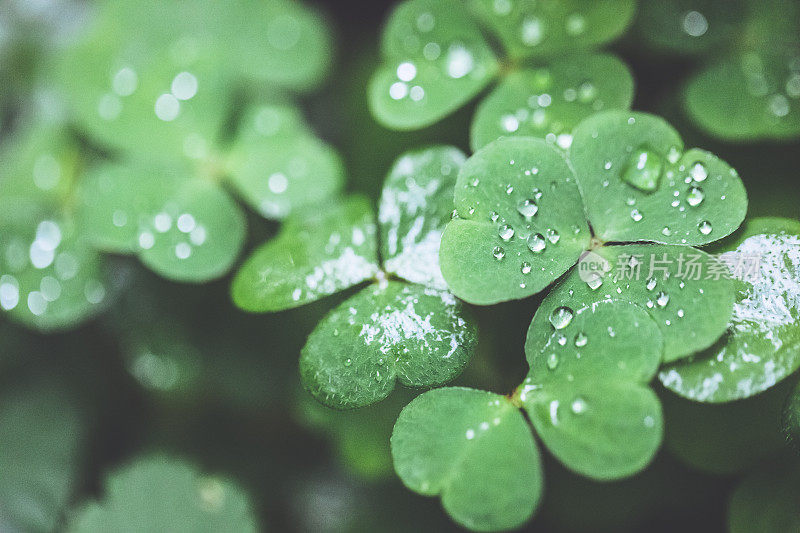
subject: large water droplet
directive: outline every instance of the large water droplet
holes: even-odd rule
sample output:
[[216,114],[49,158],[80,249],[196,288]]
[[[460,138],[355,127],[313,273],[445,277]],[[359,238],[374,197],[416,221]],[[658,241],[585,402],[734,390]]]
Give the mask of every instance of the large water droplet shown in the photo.
[[520,214],[527,219],[534,216],[538,211],[538,206],[533,199],[525,199],[518,204],[517,209]]
[[699,229],[700,233],[704,235],[708,235],[712,232],[713,228],[710,222],[706,220],[703,221],[698,224],[698,231]]
[[691,168],[690,173],[691,177],[697,182],[701,182],[708,178],[708,171],[705,165],[701,162],[696,162]]
[[553,310],[549,318],[550,322],[556,330],[560,330],[566,328],[571,322],[574,315],[573,310],[565,306],[560,306]]
[[622,180],[631,186],[637,189],[648,193],[655,191],[658,187],[664,164],[663,158],[659,154],[654,151],[646,149],[640,149],[633,152],[622,175]]
[[547,239],[553,244],[554,244],[558,243],[560,239],[560,235],[556,230],[552,229],[547,229],[546,231]]
[[543,235],[539,233],[534,234],[530,235],[527,241],[528,248],[535,253],[540,253],[545,249],[546,245],[546,241]]
[[688,191],[686,201],[690,206],[695,207],[699,205],[704,201],[705,195],[703,190],[699,187],[693,186]]
[[499,237],[504,241],[509,241],[513,237],[515,232],[513,228],[509,225],[506,224],[499,227],[498,233]]

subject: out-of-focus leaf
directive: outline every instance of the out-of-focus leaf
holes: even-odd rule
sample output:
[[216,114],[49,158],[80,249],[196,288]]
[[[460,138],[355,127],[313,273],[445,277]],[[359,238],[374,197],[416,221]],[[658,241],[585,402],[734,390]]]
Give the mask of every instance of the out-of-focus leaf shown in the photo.
[[490,142],[502,136],[530,136],[543,138],[564,148],[568,148],[572,140],[571,131],[581,120],[602,109],[628,109],[633,99],[633,78],[627,66],[613,55],[579,55],[557,60],[540,68],[515,71],[505,76],[498,85],[479,105],[471,126],[471,147],[476,151]]
[[83,505],[75,514],[67,530],[74,533],[104,532],[163,531],[191,533],[229,531],[254,532],[259,529],[247,495],[240,487],[233,483],[219,478],[203,475],[193,466],[182,461],[161,456],[148,456],[139,460],[106,476],[104,497],[100,502],[91,501]]

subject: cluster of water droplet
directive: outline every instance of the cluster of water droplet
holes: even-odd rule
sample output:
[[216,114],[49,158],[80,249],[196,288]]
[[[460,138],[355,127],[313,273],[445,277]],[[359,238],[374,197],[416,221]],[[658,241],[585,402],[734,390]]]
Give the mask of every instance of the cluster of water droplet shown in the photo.
[[[50,304],[60,299],[64,294],[64,284],[77,277],[81,268],[80,262],[75,254],[62,246],[62,228],[56,221],[44,220],[38,224],[34,238],[29,244],[20,237],[11,237],[7,242],[3,251],[2,262],[5,272],[0,272],[0,308],[10,311],[18,307],[22,301],[33,315],[40,316],[46,312]],[[89,304],[99,304],[105,299],[106,289],[100,282],[94,279],[88,279],[82,284],[83,296]]]
[[774,120],[779,120],[789,115],[792,110],[792,101],[800,99],[800,56],[794,56],[787,60],[787,69],[788,73],[784,79],[776,79],[774,75],[768,71],[761,56],[755,53],[749,53],[742,56],[741,68],[745,78],[747,91],[756,98],[764,98],[766,103],[765,110],[766,115]]
[[[192,254],[195,247],[201,247],[207,240],[207,231],[204,225],[200,224],[192,214],[187,212],[179,212],[173,205],[169,205],[151,217],[147,216],[139,225],[138,244],[142,250],[149,250],[155,246],[159,235],[173,234],[170,240],[175,257],[181,260],[188,259]],[[122,225],[127,224],[127,217],[120,216],[114,223],[122,222]],[[121,211],[115,211],[114,216],[116,220],[118,214],[125,214]]]
[[[520,41],[524,46],[534,48],[541,44],[549,32],[556,34],[561,34],[561,28],[554,27],[548,28],[547,21],[534,15],[527,15],[519,23],[519,37]],[[579,36],[585,33],[587,24],[585,17],[580,13],[576,12],[568,15],[563,22],[563,30],[568,36],[575,37]],[[510,15],[513,11],[515,0],[494,0],[492,5],[494,13],[500,17],[504,17]]]

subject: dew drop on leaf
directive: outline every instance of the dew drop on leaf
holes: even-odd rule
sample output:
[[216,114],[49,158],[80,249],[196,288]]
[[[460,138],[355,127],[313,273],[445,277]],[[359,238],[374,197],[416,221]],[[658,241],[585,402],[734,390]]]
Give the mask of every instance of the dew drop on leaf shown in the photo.
[[662,291],[657,294],[656,302],[659,307],[666,307],[670,300],[670,296],[665,292]]
[[697,162],[691,167],[690,174],[693,180],[697,182],[701,182],[707,179],[708,175],[708,171],[705,165],[701,162]]
[[505,256],[505,251],[502,247],[498,246],[497,246],[493,248],[492,254],[498,261],[502,260]]
[[498,233],[499,237],[504,241],[509,241],[513,237],[515,232],[513,228],[509,225],[505,224],[505,225],[500,226]]
[[553,310],[549,318],[550,322],[557,331],[565,328],[571,323],[574,313],[569,307],[561,306]]
[[580,332],[575,336],[574,343],[576,347],[582,347],[586,346],[588,342],[588,338],[586,334],[582,332]]
[[698,231],[699,229],[700,233],[704,235],[708,235],[712,232],[713,228],[710,222],[706,220],[703,221],[698,224]]
[[546,245],[546,241],[543,235],[539,233],[535,233],[530,236],[527,241],[528,248],[535,253],[540,253],[545,249]]
[[699,187],[693,186],[688,190],[686,201],[690,206],[695,207],[699,205],[704,201],[705,197],[704,191]]
[[559,363],[559,360],[557,354],[553,352],[547,358],[546,362],[548,369],[552,370],[556,369]]
[[581,397],[576,397],[572,402],[570,407],[572,412],[577,415],[585,412],[588,406],[585,400]]
[[528,274],[531,272],[532,268],[531,264],[527,262],[523,262],[521,265],[521,272],[524,274]]
[[538,211],[538,206],[533,199],[525,199],[518,204],[517,209],[520,214],[527,219],[534,216]]
[[654,192],[658,187],[664,165],[663,158],[657,153],[648,149],[640,149],[634,151],[631,155],[627,165],[622,175],[622,180],[631,186],[644,192]]

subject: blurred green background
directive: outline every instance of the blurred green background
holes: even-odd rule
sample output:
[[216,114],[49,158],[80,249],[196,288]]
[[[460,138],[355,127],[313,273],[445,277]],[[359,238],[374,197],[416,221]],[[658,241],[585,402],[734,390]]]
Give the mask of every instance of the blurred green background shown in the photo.
[[[69,514],[86,498],[102,495],[105,473],[153,450],[186,459],[206,471],[234,480],[249,494],[261,529],[276,531],[446,531],[458,529],[439,508],[439,501],[407,492],[393,473],[387,442],[397,413],[416,391],[399,391],[385,401],[361,411],[338,413],[316,404],[300,387],[297,365],[299,351],[316,322],[347,294],[294,311],[250,316],[234,307],[229,297],[230,276],[200,286],[163,281],[131,257],[114,256],[110,264],[120,288],[110,307],[95,319],[69,332],[38,334],[0,317],[0,531],[49,531],[62,529]],[[600,485],[569,473],[550,457],[545,457],[547,481],[543,507],[527,528],[532,531],[726,531],[726,509],[730,495],[747,469],[774,458],[781,446],[778,417],[789,383],[755,398],[720,406],[698,406],[661,390],[666,420],[666,445],[651,468],[627,481]],[[299,96],[299,104],[316,134],[339,150],[346,167],[346,188],[376,198],[391,163],[402,151],[432,143],[456,145],[469,153],[468,134],[474,103],[436,125],[417,132],[393,132],[375,123],[366,106],[366,83],[379,58],[379,34],[393,1],[330,0],[310,2],[331,24],[335,46],[329,74],[321,86]],[[687,144],[713,151],[739,171],[750,195],[750,216],[800,216],[800,141],[731,143],[707,136],[688,119],[681,103],[685,81],[711,57],[735,48],[734,35],[722,34],[708,52],[680,53],[680,44],[667,48],[653,43],[651,21],[641,16],[654,10],[642,9],[631,31],[610,48],[630,65],[637,83],[633,108],[661,115],[681,132]],[[79,35],[92,6],[87,2],[64,0],[5,0],[0,6],[0,142],[6,142],[30,120],[48,109],[47,65],[57,61],[65,43]],[[525,377],[524,334],[539,301],[535,298],[475,311],[481,321],[481,349],[457,383],[506,394]],[[662,2],[665,20],[680,20],[689,9],[706,10],[711,28],[728,23],[739,2]],[[247,251],[275,233],[278,225],[248,212]]]

